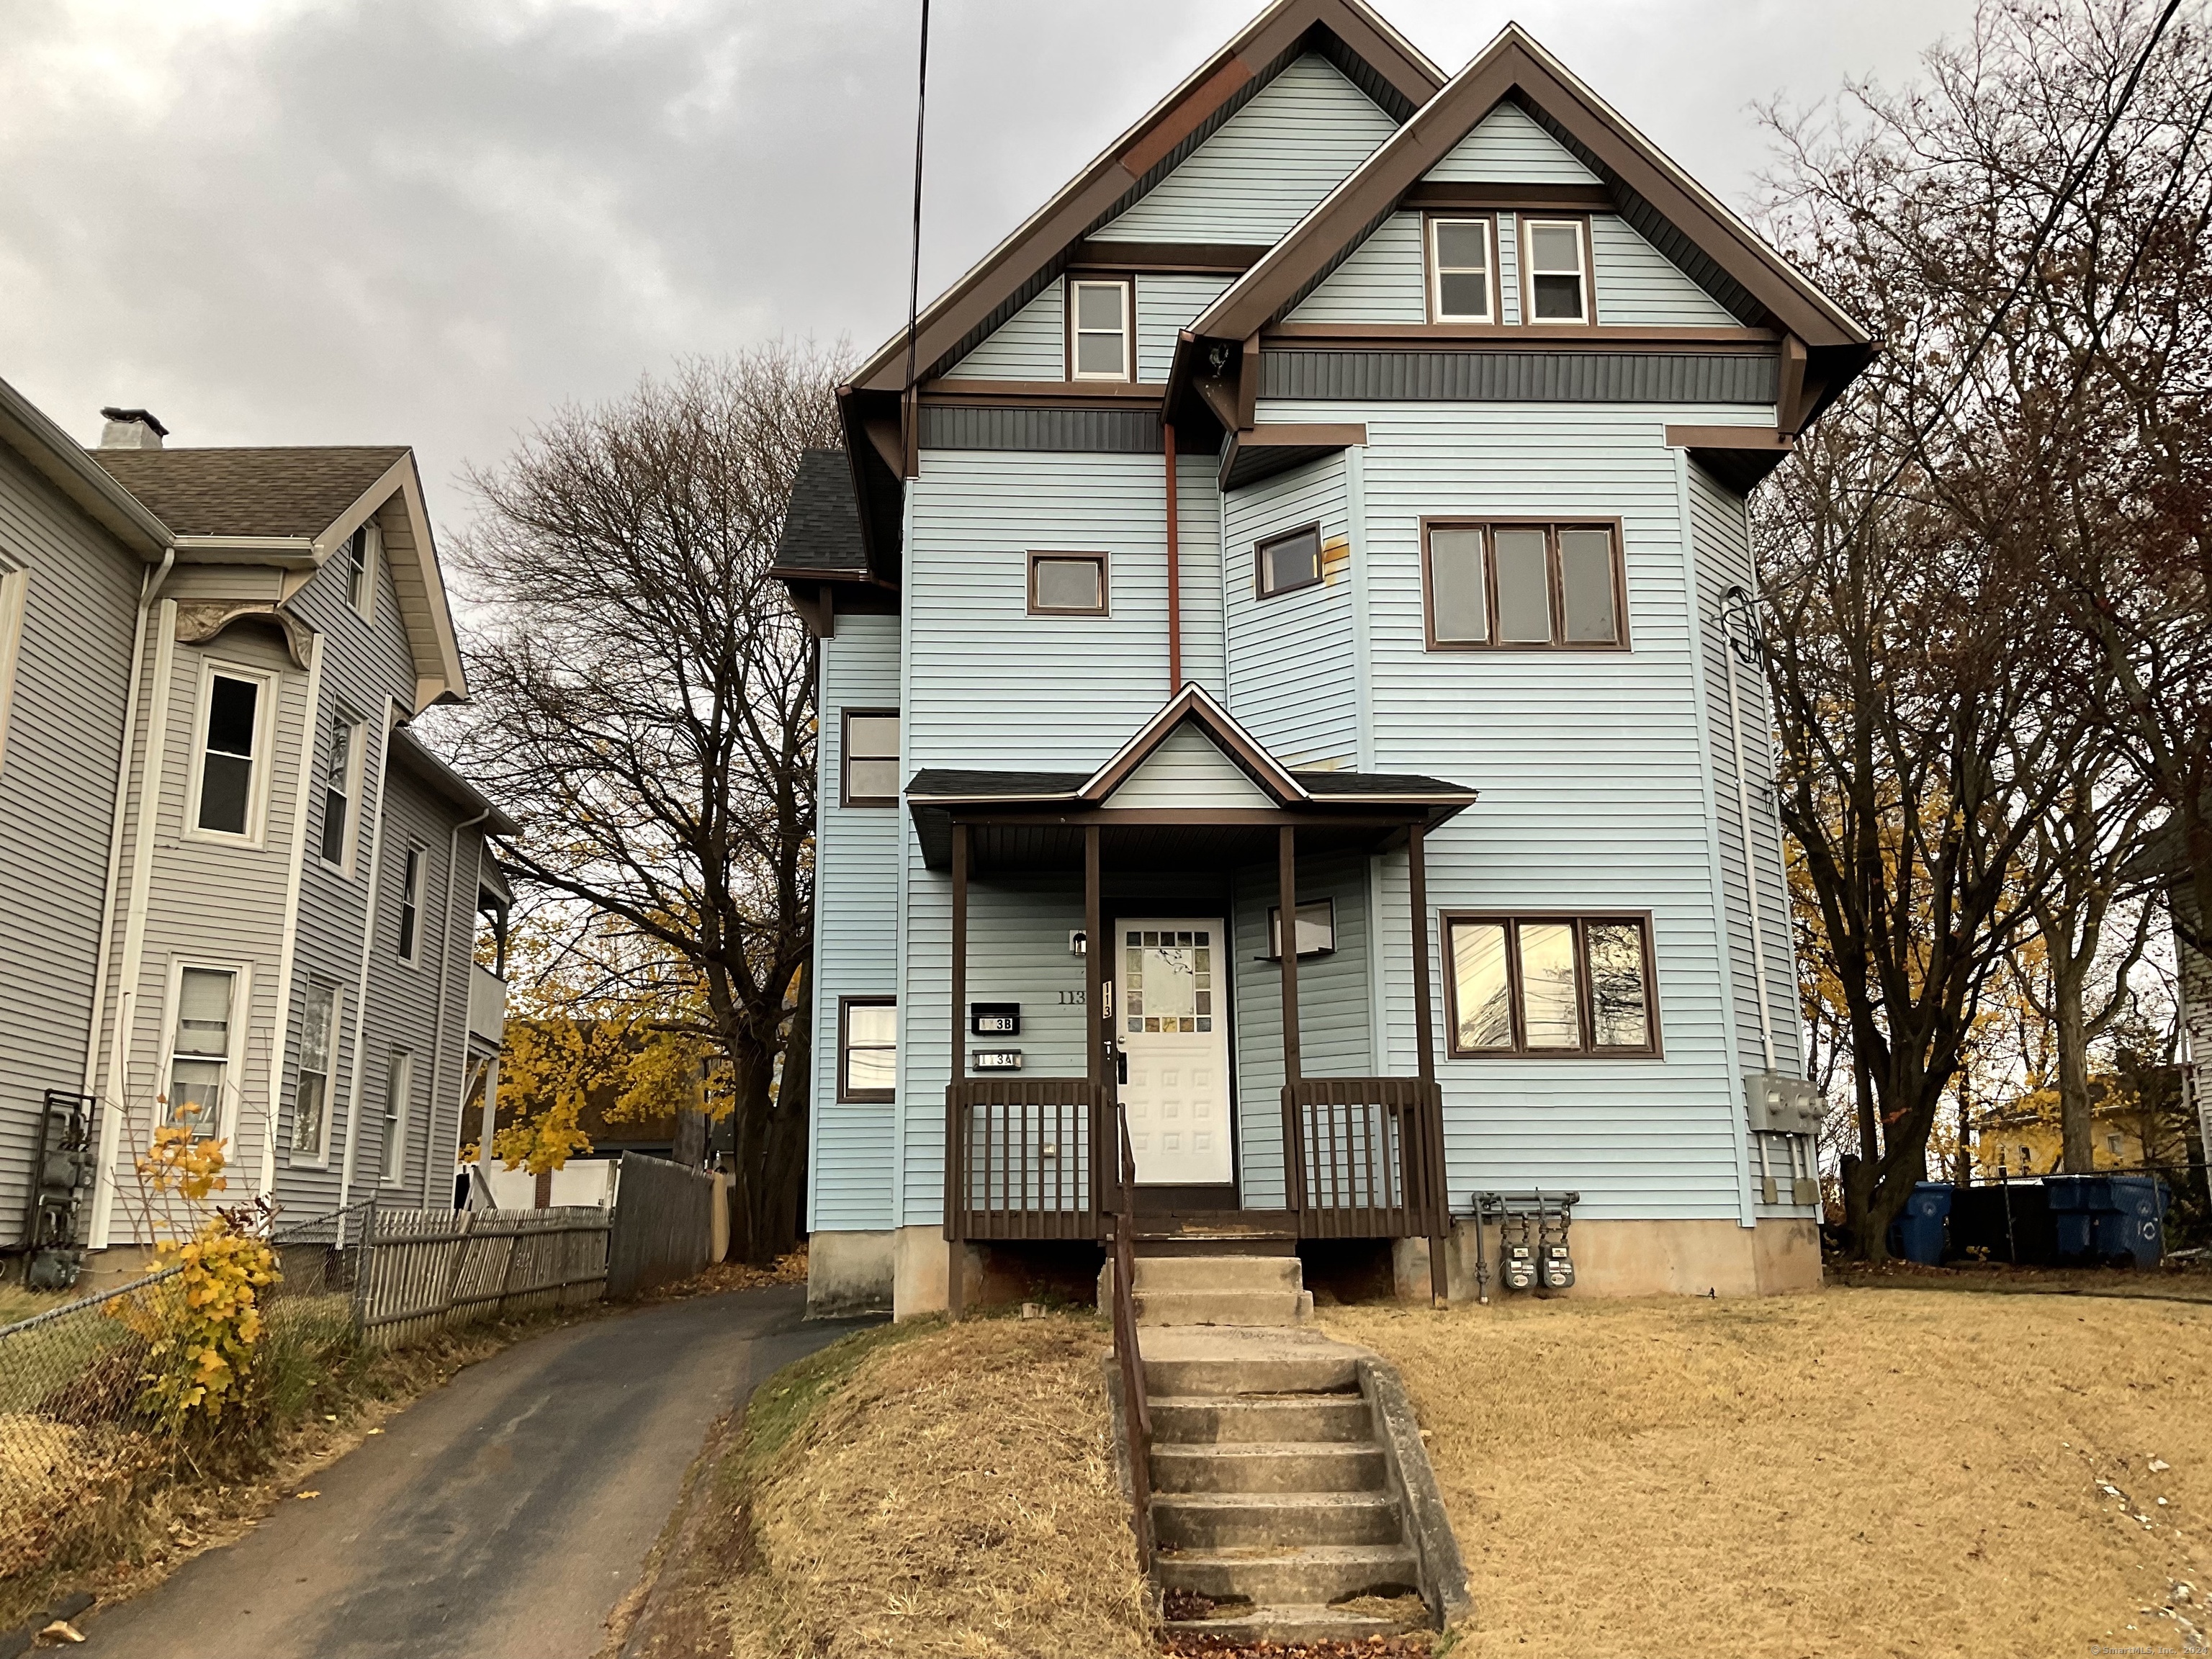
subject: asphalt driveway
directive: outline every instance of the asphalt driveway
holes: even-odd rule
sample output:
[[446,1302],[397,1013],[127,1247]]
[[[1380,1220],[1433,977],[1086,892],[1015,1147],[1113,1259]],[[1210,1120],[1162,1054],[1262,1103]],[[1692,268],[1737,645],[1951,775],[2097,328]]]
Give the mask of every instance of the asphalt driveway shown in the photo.
[[319,1498],[286,1500],[245,1540],[194,1559],[155,1591],[84,1620],[85,1653],[106,1659],[590,1659],[605,1640],[605,1619],[634,1584],[712,1423],[775,1370],[854,1328],[846,1323],[802,1324],[803,1290],[779,1287],[669,1303],[535,1337],[464,1371],[314,1479]]

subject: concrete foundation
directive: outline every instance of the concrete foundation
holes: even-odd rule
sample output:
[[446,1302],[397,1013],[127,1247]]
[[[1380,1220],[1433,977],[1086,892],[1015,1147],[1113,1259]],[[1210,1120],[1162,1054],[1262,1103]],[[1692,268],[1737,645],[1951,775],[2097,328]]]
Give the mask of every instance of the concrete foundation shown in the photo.
[[[1773,1219],[1747,1230],[1733,1220],[1576,1220],[1569,1238],[1577,1279],[1568,1296],[1600,1297],[1664,1295],[1750,1296],[1796,1293],[1821,1289],[1822,1275],[1817,1226],[1811,1219]],[[1417,1238],[1395,1241],[1392,1255],[1395,1294],[1403,1301],[1424,1304],[1430,1298],[1429,1240]],[[1473,1220],[1455,1221],[1447,1277],[1452,1302],[1472,1301],[1476,1297],[1476,1248]],[[1504,1293],[1498,1279],[1497,1234],[1493,1224],[1486,1241],[1493,1299]]]
[[885,1310],[892,1306],[894,1290],[894,1235],[890,1230],[816,1232],[809,1237],[808,1311],[811,1317],[838,1317]]
[[[897,1228],[893,1235],[893,1317],[898,1322],[948,1310],[953,1250],[939,1224]],[[974,1246],[963,1246],[960,1251],[965,1304],[976,1304],[984,1282],[981,1252]]]

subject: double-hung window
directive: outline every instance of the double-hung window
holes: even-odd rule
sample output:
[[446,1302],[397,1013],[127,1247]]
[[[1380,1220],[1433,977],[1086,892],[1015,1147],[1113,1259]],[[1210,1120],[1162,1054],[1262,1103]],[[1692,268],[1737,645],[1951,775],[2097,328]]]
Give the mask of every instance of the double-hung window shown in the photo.
[[169,1122],[187,1126],[196,1138],[218,1134],[232,1061],[233,1000],[238,975],[228,969],[185,967],[179,970],[165,1115]]
[[1126,280],[1073,280],[1069,283],[1068,295],[1070,378],[1073,380],[1127,380],[1133,379],[1132,341],[1133,284]]
[[378,556],[380,550],[380,537],[375,526],[366,524],[356,528],[343,546],[343,565],[348,605],[366,621],[373,616]]
[[319,856],[326,866],[349,872],[352,861],[362,765],[362,723],[340,715],[333,719],[330,745],[324,773],[322,821]]
[[896,999],[850,997],[840,1000],[838,1098],[845,1102],[887,1102],[896,1096],[897,1019]]
[[333,1052],[337,1026],[338,994],[335,987],[311,980],[303,1006],[298,1082],[290,1150],[304,1162],[319,1163],[326,1158]]
[[843,806],[896,806],[899,794],[899,715],[896,710],[847,709],[842,715]]
[[409,1109],[413,1088],[413,1054],[407,1050],[393,1049],[389,1058],[383,1118],[380,1176],[385,1185],[398,1184],[404,1181]]
[[209,666],[204,672],[201,689],[200,748],[191,820],[199,833],[248,840],[258,840],[260,831],[260,775],[264,721],[263,708],[271,686],[264,677]]
[[1492,221],[1486,217],[1437,218],[1428,220],[1428,255],[1430,272],[1430,318],[1432,322],[1494,323],[1498,320],[1495,295]]
[[1577,1054],[1629,1057],[1656,1054],[1658,1047],[1649,924],[1640,916],[1510,916],[1448,915],[1444,920],[1450,1051],[1455,1057]]
[[1524,271],[1524,320],[1532,323],[1587,323],[1592,320],[1586,222],[1580,220],[1523,218],[1521,222],[1522,261]]
[[1523,522],[1472,523],[1428,520],[1423,526],[1428,648],[1603,649],[1626,647],[1624,574],[1618,525]]
[[419,919],[425,860],[424,849],[411,845],[405,850],[401,882],[397,954],[402,961],[411,963],[417,960],[419,951]]
[[29,575],[27,570],[0,571],[0,766],[4,766],[10,717],[22,641]]

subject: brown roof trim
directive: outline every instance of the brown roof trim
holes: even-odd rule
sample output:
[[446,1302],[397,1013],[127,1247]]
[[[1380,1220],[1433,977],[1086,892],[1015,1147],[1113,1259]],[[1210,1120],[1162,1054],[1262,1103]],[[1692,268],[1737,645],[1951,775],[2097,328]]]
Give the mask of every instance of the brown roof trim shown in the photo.
[[1222,750],[1267,793],[1282,805],[1304,804],[1310,797],[1293,775],[1194,681],[1155,714],[1121,750],[1093,774],[1077,793],[1079,800],[1093,804],[1104,800],[1176,730],[1185,723],[1200,724]]
[[1551,183],[1524,183],[1422,180],[1408,187],[1399,200],[1402,209],[1484,210],[1495,208],[1567,211],[1611,210],[1615,202],[1607,186]]
[[[1445,80],[1441,71],[1361,0],[1277,0],[1109,147],[1039,210],[924,309],[920,319],[917,354],[921,377],[931,378],[972,332],[989,325],[1000,308],[1022,302],[1064,264],[1067,253],[1130,196],[1150,187],[1158,176],[1304,49],[1322,51],[1368,94],[1401,120],[1428,102]],[[905,387],[906,340],[901,331],[857,369],[851,383],[856,390],[900,393]]]
[[1164,382],[1024,380],[994,380],[942,378],[924,382],[921,394],[925,404],[945,405],[990,405],[1008,404],[1043,407],[1158,408],[1166,389]]
[[1334,323],[1297,324],[1285,322],[1271,326],[1261,334],[1262,345],[1280,341],[1311,347],[1329,343],[1353,343],[1370,347],[1381,341],[1401,348],[1431,344],[1460,349],[1487,348],[1524,350],[1539,344],[1547,349],[1582,344],[1613,351],[1627,349],[1679,350],[1685,346],[1707,344],[1735,349],[1776,346],[1778,337],[1773,330],[1760,328],[1581,325],[1483,325],[1460,323],[1367,325]]
[[1231,433],[1217,471],[1217,486],[1224,491],[1240,488],[1351,447],[1364,447],[1368,441],[1364,423],[1323,424],[1270,423]]
[[1387,141],[1190,326],[1200,338],[1242,340],[1288,312],[1498,105],[1510,97],[1607,174],[1615,210],[1644,203],[1682,234],[1765,313],[1756,320],[1796,333],[1812,349],[1844,348],[1863,356],[1869,337],[1858,325],[1516,24],[1510,24],[1411,121]]

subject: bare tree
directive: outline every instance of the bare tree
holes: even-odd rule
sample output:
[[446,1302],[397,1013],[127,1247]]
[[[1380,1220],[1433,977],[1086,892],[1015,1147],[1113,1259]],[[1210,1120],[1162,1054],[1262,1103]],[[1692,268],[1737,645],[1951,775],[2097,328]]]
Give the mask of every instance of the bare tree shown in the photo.
[[[694,361],[615,401],[560,412],[532,430],[504,465],[471,477],[481,510],[458,556],[485,619],[471,665],[479,715],[464,740],[469,766],[524,827],[505,851],[526,882],[595,911],[614,927],[577,930],[578,950],[610,939],[592,965],[674,1029],[704,1036],[725,1059],[732,1103],[736,1244],[749,1261],[769,1261],[796,1237],[806,1139],[809,1025],[802,975],[811,951],[817,651],[769,570],[802,450],[837,443],[835,356],[778,343],[719,361]],[[702,1152],[704,1121],[686,1112],[678,1151]]]

